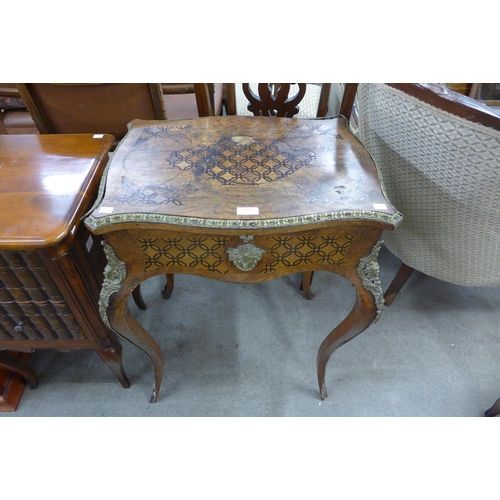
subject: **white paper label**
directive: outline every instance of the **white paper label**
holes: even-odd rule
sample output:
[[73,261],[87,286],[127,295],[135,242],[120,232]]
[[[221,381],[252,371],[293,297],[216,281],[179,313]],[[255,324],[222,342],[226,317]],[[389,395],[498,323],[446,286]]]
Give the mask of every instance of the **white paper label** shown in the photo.
[[98,212],[99,213],[108,213],[108,214],[113,212],[114,211],[114,207],[101,207]]
[[104,136],[104,134],[95,134],[94,133],[93,138],[103,138]]
[[380,203],[374,203],[373,206],[374,209],[377,210],[387,210],[387,208],[386,204]]
[[237,207],[237,215],[259,215],[259,207]]

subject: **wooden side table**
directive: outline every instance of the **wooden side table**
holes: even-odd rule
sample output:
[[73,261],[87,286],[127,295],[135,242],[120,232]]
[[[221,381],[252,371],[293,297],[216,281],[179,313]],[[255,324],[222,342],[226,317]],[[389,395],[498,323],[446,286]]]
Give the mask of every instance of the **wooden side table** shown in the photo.
[[358,292],[351,314],[326,337],[319,350],[316,364],[321,397],[326,397],[325,372],[327,361],[337,348],[364,330],[381,314],[384,302],[378,271],[377,258],[382,230],[393,230],[402,218],[384,196],[375,165],[366,150],[349,131],[343,118],[328,120],[309,120],[234,116],[163,122],[134,121],[128,134],[116,151],[108,171],[104,195],[85,222],[95,234],[104,234],[108,261],[101,297],[101,315],[111,328],[143,350],[151,359],[156,374],[151,402],[157,401],[163,374],[163,356],[157,342],[134,318],[127,309],[127,301],[133,289],[142,281],[159,274],[189,273],[230,282],[247,283],[263,282],[291,273],[322,270],[338,274],[348,279]]
[[0,278],[0,368],[19,374],[34,388],[37,384],[37,376],[29,366],[8,351],[31,352],[36,349],[55,349],[63,352],[82,348],[94,350],[112,370],[125,388],[130,384],[123,370],[121,356],[122,348],[115,334],[106,327],[99,315],[98,302],[105,261],[100,239],[90,233],[81,221],[82,216],[92,207],[113,139],[111,135],[32,135],[0,136]]

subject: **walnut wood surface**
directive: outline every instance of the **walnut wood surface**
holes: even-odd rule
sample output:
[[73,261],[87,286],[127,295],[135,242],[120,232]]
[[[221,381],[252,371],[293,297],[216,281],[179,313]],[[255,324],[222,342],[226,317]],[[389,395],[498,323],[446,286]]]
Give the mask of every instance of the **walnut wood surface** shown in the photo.
[[[214,117],[204,119],[167,122],[134,120],[132,129],[115,153],[107,180],[106,195],[92,216],[96,219],[137,212],[204,219],[247,220],[285,219],[292,217],[323,214],[328,212],[365,211],[394,215],[396,211],[386,200],[381,190],[375,166],[365,149],[347,129],[343,118],[328,120],[307,120],[248,117]],[[259,215],[245,216],[237,215],[237,207],[258,207]]]
[[[284,118],[235,117],[214,118],[168,122],[134,121],[131,130],[115,153],[108,172],[104,197],[85,222],[94,233],[103,235],[115,255],[103,291],[109,300],[105,315],[114,330],[145,352],[153,364],[155,380],[151,402],[157,400],[162,381],[163,355],[157,342],[134,318],[127,309],[128,298],[139,283],[155,275],[169,273],[188,273],[236,283],[257,283],[292,273],[320,270],[336,273],[347,278],[357,291],[354,308],[342,323],[332,330],[320,347],[317,360],[318,382],[322,398],[326,397],[325,373],[327,361],[337,348],[367,328],[380,314],[384,298],[377,278],[362,278],[362,269],[366,258],[376,259],[375,249],[383,229],[393,229],[399,221],[399,214],[384,197],[374,163],[359,142],[348,132],[343,118],[331,120],[300,120]],[[250,268],[241,267],[234,258],[238,252],[258,253]],[[259,207],[259,215],[237,215],[237,207]],[[116,277],[121,275],[114,266],[124,266],[124,276],[116,283]]]

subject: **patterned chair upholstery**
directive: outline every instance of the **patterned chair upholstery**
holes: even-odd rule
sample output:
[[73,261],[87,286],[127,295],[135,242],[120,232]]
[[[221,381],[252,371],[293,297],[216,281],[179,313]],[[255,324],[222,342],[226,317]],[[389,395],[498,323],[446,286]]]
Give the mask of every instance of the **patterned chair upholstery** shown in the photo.
[[[453,93],[439,86],[414,86],[415,91],[428,90],[420,99],[395,86],[380,84],[360,84],[357,95],[358,117],[358,137],[373,157],[381,173],[389,199],[405,217],[397,231],[383,234],[386,247],[407,265],[428,275],[455,284],[469,286],[500,286],[500,118],[487,108],[461,95],[455,103]],[[489,120],[487,126],[464,118],[443,109],[438,104],[470,105],[477,118],[482,114]],[[434,98],[434,106],[421,98]]]
[[[382,177],[388,198],[405,217],[397,231],[384,233],[384,241],[388,249],[402,261],[401,269],[385,294],[387,306],[391,303],[414,269],[433,277],[458,285],[480,287],[500,285],[500,117],[484,105],[435,84],[360,84],[357,92],[358,137],[373,157]],[[500,399],[484,414],[490,417],[500,413]]]

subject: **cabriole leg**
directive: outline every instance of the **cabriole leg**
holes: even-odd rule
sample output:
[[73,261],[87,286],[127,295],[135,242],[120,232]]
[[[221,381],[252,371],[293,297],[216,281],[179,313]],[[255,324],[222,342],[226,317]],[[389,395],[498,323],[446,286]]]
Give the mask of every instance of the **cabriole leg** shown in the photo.
[[373,248],[370,254],[360,260],[357,270],[357,275],[353,274],[347,278],[355,288],[357,293],[353,308],[349,314],[325,339],[319,349],[317,357],[317,371],[318,381],[321,398],[325,399],[328,395],[325,381],[327,362],[335,350],[362,332],[374,322],[378,320],[383,309],[384,304],[382,287],[379,278],[379,269],[377,259],[380,250],[381,242],[378,242]]
[[107,349],[95,351],[106,364],[112,371],[118,379],[124,388],[130,388],[130,382],[124,371],[122,361],[122,354],[123,348],[118,339],[114,339],[111,346]]
[[163,358],[161,350],[154,338],[138,323],[128,310],[127,302],[132,290],[132,284],[126,282],[126,265],[116,257],[112,248],[106,241],[103,245],[108,261],[104,272],[105,276],[99,302],[99,312],[105,324],[110,328],[146,353],[153,364],[155,379],[151,400],[152,404],[157,401],[163,373]]

